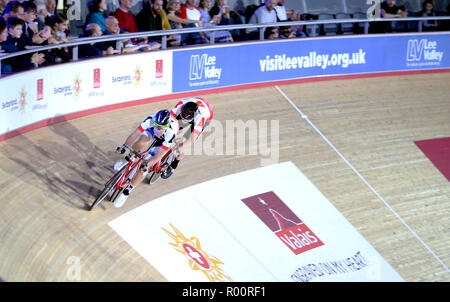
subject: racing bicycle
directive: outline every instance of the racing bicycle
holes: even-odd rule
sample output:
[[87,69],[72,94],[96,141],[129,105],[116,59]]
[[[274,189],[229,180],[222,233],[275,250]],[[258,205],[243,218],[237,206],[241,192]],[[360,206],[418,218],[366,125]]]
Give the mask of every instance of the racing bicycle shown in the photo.
[[[134,174],[142,166],[147,167],[148,161],[145,157],[155,145],[159,138],[155,138],[145,152],[138,152],[128,145],[124,143],[123,147],[130,150],[135,156],[134,160],[131,160],[126,164],[109,179],[101,193],[97,197],[88,210],[91,211],[96,207],[111,193],[109,200],[113,202],[125,188],[129,185]],[[179,146],[177,141],[175,141],[175,145],[170,148],[158,163],[156,163],[149,171],[144,167],[143,173],[148,171],[150,176],[147,182],[151,184],[155,183],[160,178],[161,174],[165,172],[174,159],[174,151],[179,152]]]

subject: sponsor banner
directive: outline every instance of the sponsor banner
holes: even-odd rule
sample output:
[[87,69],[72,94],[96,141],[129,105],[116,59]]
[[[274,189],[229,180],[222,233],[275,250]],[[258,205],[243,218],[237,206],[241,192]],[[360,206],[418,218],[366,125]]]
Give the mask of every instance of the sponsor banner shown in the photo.
[[0,135],[46,119],[103,106],[170,94],[172,90],[172,53],[168,51],[158,51],[160,52],[143,53],[117,57],[108,57],[46,67],[44,72],[39,69],[32,70],[0,79]]
[[184,70],[185,72],[174,72],[173,87],[174,92],[179,92],[244,84],[319,76],[338,75],[378,72],[443,68],[450,68],[450,34],[445,33],[437,34],[376,35],[290,40],[267,42],[221,47],[214,47],[174,51],[173,55],[174,65],[177,71]]
[[193,186],[154,200],[119,217],[109,224],[115,231],[170,281],[293,281],[297,282],[314,281],[404,281],[382,257],[353,227],[302,173],[293,163],[287,162],[231,175]]

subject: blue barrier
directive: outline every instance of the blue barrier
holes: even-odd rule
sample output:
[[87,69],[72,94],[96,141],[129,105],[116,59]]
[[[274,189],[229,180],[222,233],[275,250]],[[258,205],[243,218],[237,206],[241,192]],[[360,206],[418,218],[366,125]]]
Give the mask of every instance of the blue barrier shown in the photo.
[[210,47],[199,49],[177,50],[173,52],[173,93],[183,92],[262,82],[295,79],[309,77],[397,71],[450,68],[450,33],[435,33],[431,34],[411,34],[356,36],[292,40]]

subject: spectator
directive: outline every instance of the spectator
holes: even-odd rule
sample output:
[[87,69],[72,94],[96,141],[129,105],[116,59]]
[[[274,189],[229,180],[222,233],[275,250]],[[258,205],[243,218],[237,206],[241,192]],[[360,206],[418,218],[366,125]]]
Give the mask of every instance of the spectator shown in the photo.
[[299,11],[286,9],[285,5],[284,4],[284,0],[278,0],[278,4],[275,6],[275,10],[277,15],[277,20],[278,22],[283,21],[300,21],[301,19],[300,13],[298,12]]
[[[436,16],[434,9],[434,5],[432,0],[427,0],[423,2],[422,17],[429,17]],[[423,22],[423,30],[426,31],[432,31],[437,29],[439,25],[439,24],[437,20],[426,20],[424,21]]]
[[[7,3],[11,0],[0,0],[0,15],[1,17],[4,13],[6,8]],[[6,27],[6,22],[5,24],[5,29]]]
[[[286,8],[284,4],[284,0],[278,0],[278,4],[275,7],[277,18],[277,22],[292,21],[301,21],[301,16],[299,12],[295,10],[290,10]],[[303,31],[303,25],[296,25],[289,28],[285,27],[279,29],[281,38],[290,38],[299,36],[300,37],[304,37],[307,35]]]
[[[380,11],[382,18],[403,18],[407,17],[407,11],[402,9],[396,5],[396,0],[385,0],[381,5]],[[404,30],[406,26],[406,22],[375,22],[375,24],[371,24],[371,31],[379,33],[389,32],[393,32],[395,30]]]
[[135,19],[134,15],[129,12],[132,6],[133,0],[119,0],[119,8],[115,11],[114,15],[117,19],[119,23],[119,27],[122,28],[126,29],[131,33],[137,32],[138,31],[138,27],[136,26]]
[[[50,20],[50,24],[52,36],[58,43],[68,43],[69,41],[67,37],[67,33],[69,32],[69,21],[66,15],[62,13],[56,13]],[[55,58],[55,63],[64,62],[68,62],[70,59],[69,49],[67,47],[63,47],[65,48],[53,49],[52,52]]]
[[254,14],[251,17],[248,23],[251,24],[256,24],[273,23],[277,22],[277,15],[275,9],[276,5],[278,4],[278,0],[266,0],[264,5],[255,10]]
[[[47,35],[39,35],[43,29],[39,30],[38,22],[36,22],[37,14],[36,16],[37,8],[33,1],[26,1],[22,3],[24,10],[23,19],[25,23],[21,39],[25,40],[24,44],[30,45],[34,44],[35,45],[41,45],[43,46],[48,44],[48,39],[51,37]],[[43,38],[46,36],[46,39]]]
[[88,6],[89,13],[86,18],[86,24],[95,23],[99,24],[102,31],[103,32],[106,30],[105,23],[107,7],[107,3],[106,0],[93,0],[89,1]]
[[[186,0],[185,3],[181,7],[178,16],[183,19],[187,20],[200,21],[195,23],[191,22],[183,26],[186,27],[191,27],[202,26],[201,19],[201,12],[199,8],[195,4],[197,0]],[[185,44],[196,44],[207,43],[209,42],[204,32],[194,33],[186,34],[182,36],[182,42]]]
[[[116,50],[108,43],[97,42],[97,43],[84,44],[80,45],[78,50],[79,56],[85,58],[112,55],[120,53],[118,50]],[[85,30],[85,34],[80,35],[80,37],[94,37],[104,35],[100,27],[97,23],[92,23],[87,25]]]
[[294,38],[297,36],[296,33],[291,26],[280,26],[279,31],[279,38],[284,39]]
[[[181,0],[168,0],[166,7],[166,14],[172,29],[181,29],[185,25],[192,23],[196,23],[198,26],[202,26],[201,21],[197,20],[184,19],[179,17],[178,15],[180,11],[181,4]],[[168,41],[169,45],[173,46],[177,46],[183,44],[182,39],[188,36],[186,35],[175,34],[177,35],[172,35],[168,37]],[[195,24],[191,25],[195,27]]]
[[[6,23],[4,19],[2,18],[0,18],[0,52],[3,52],[2,47],[2,43],[6,41],[8,37],[8,33]],[[12,67],[3,60],[2,62],[1,60],[1,65],[0,76],[7,74],[12,72]]]
[[[106,30],[104,32],[105,35],[115,35],[120,34],[120,28],[118,19],[115,16],[111,15],[105,19],[105,26]],[[129,32],[128,29],[127,32]]]
[[[201,12],[201,19],[203,27],[213,27],[217,26],[220,21],[220,16],[218,15],[214,15],[212,19],[209,12],[212,4],[211,0],[200,0],[199,7],[199,8]],[[222,30],[224,31],[216,31],[214,32],[215,42],[231,42],[234,40],[233,39],[230,32],[228,31]],[[211,32],[205,32],[206,37],[210,40]]]
[[140,32],[141,31],[151,31],[156,30],[171,29],[171,28],[164,10],[163,9],[163,0],[151,0],[145,4],[143,8],[136,16],[136,24]]
[[7,3],[4,14],[3,15],[4,20],[7,21],[9,17],[18,17],[19,19],[23,19],[24,11],[23,4],[22,6],[21,2],[15,0]]
[[172,29],[178,29],[183,27],[183,25],[187,25],[192,23],[196,23],[195,24],[191,26],[202,26],[202,22],[199,20],[193,20],[186,18],[182,18],[179,16],[180,12],[181,4],[181,0],[168,0],[166,8],[166,14]]
[[[23,31],[24,21],[16,17],[9,17],[6,23],[7,25],[8,36],[7,40],[2,43],[2,48],[5,52],[10,53],[20,51],[26,49],[19,42]],[[12,71],[18,71],[25,70],[30,68],[34,65],[36,66],[45,62],[44,54],[39,53],[35,53],[32,55],[24,55],[7,59],[5,60],[7,64],[11,66]]]
[[386,1],[381,4],[381,16],[384,18],[406,18],[408,13],[407,10],[403,10],[398,6],[396,4],[396,0],[384,0]]
[[[228,0],[216,0],[214,5],[211,9],[209,13],[211,18],[217,17],[220,21],[216,22],[219,25],[224,25],[243,24],[240,15],[235,11],[230,9],[230,5],[228,5]],[[234,30],[230,32],[235,40],[242,40],[245,36],[245,30]]]
[[281,38],[280,37],[279,31],[278,27],[267,27],[264,32],[264,38],[267,39],[272,40]]

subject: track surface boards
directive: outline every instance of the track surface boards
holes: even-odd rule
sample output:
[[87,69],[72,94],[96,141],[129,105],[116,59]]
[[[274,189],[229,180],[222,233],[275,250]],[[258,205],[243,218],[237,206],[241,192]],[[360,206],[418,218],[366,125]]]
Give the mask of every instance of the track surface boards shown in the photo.
[[[207,98],[214,107],[214,119],[225,127],[226,121],[271,120],[279,120],[279,162],[292,161],[406,281],[450,281],[450,273],[445,268],[450,262],[450,183],[422,153],[414,141],[450,136],[450,73],[340,80],[279,86],[282,90],[376,191],[428,246],[429,251],[414,235],[296,110],[275,87],[262,88],[199,96]],[[161,186],[142,185],[136,189],[123,207],[119,209],[104,201],[93,213],[86,210],[112,172],[112,165],[120,157],[113,152],[146,116],[162,108],[170,108],[177,102],[173,100],[141,105],[102,113],[59,123],[0,142],[0,277],[7,281],[69,281],[72,261],[79,258],[81,267],[81,281],[168,281],[115,233],[106,223],[126,212],[158,197],[207,180],[259,167],[261,155],[240,155],[237,149],[231,154],[213,156],[203,155],[189,155],[181,162],[176,174]],[[430,250],[440,259],[442,264],[432,254]]]

